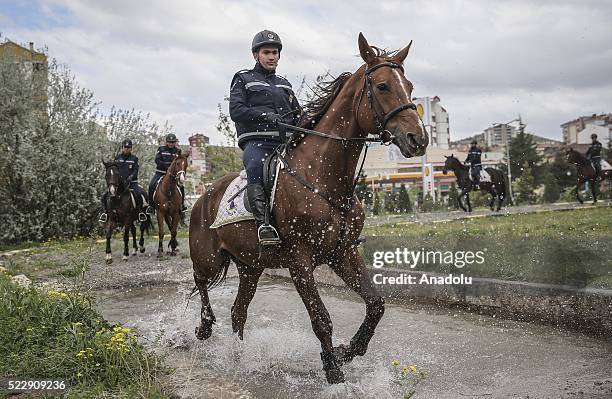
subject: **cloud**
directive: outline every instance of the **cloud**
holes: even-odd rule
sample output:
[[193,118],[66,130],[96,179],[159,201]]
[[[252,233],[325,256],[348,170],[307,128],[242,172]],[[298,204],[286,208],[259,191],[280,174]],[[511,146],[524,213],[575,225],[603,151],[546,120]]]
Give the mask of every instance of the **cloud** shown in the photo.
[[[50,54],[70,67],[84,87],[90,88],[105,105],[140,109],[172,124],[183,141],[193,132],[204,132],[217,144],[223,140],[215,131],[217,106],[227,94],[230,79],[237,70],[251,67],[250,40],[257,31],[267,28],[277,31],[285,43],[279,71],[298,86],[304,74],[310,79],[328,70],[335,74],[358,69],[357,33],[363,30],[370,43],[392,49],[400,48],[415,40],[406,64],[406,75],[414,83],[416,96],[439,96],[450,115],[451,138],[457,139],[482,130],[494,122],[511,120],[521,113],[533,133],[560,138],[560,124],[579,115],[612,111],[611,79],[612,51],[608,43],[612,37],[612,3],[601,1],[492,2],[483,0],[435,2],[405,1],[354,2],[302,1],[130,1],[49,0],[0,6],[0,22],[9,28],[3,33],[14,40],[48,45]],[[44,22],[33,24],[26,23],[32,19]]]

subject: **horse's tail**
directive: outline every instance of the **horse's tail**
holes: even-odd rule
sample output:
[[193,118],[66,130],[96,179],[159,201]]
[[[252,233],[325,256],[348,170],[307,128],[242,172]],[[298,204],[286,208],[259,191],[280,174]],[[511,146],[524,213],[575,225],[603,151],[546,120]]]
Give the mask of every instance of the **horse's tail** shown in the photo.
[[228,260],[224,262],[222,266],[212,278],[208,283],[207,286],[208,289],[212,289],[219,285],[221,285],[226,279],[230,263],[228,258]]

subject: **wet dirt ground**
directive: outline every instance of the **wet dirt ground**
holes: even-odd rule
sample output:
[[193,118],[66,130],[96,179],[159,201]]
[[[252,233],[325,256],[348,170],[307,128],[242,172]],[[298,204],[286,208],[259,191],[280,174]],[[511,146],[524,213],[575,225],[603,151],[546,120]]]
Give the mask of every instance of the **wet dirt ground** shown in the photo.
[[[236,341],[231,332],[230,308],[237,292],[237,278],[231,274],[224,285],[211,291],[211,302],[217,318],[212,337],[206,341],[196,341],[193,331],[199,320],[199,296],[187,303],[186,299],[193,285],[186,241],[181,239],[180,256],[159,260],[145,253],[122,263],[118,253],[112,266],[104,265],[102,247],[87,276],[97,290],[98,307],[108,320],[120,321],[139,330],[146,345],[167,356],[168,363],[176,369],[166,383],[178,397],[242,398],[401,398],[408,389],[397,383],[391,362],[396,359],[405,364],[414,364],[425,371],[425,379],[417,389],[416,398],[450,398],[473,397],[498,398],[612,398],[612,340],[598,339],[548,326],[497,319],[456,310],[417,305],[387,304],[386,311],[366,354],[343,367],[347,383],[331,386],[326,383],[319,356],[320,346],[311,329],[310,321],[301,300],[290,283],[281,279],[263,278],[250,308],[243,342]],[[348,343],[364,317],[364,306],[358,297],[344,289],[321,287],[322,296],[334,323],[334,344]],[[146,250],[152,254],[156,245],[150,242]]]

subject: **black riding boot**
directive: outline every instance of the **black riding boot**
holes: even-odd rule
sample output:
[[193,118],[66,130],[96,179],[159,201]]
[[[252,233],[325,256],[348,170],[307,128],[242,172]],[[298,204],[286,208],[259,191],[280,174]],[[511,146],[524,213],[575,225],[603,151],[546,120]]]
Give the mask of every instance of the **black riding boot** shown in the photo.
[[256,221],[259,241],[260,245],[274,245],[280,243],[280,238],[277,231],[273,226],[269,224],[269,215],[267,215],[268,210],[267,199],[263,186],[260,184],[249,184],[246,190],[251,209]]

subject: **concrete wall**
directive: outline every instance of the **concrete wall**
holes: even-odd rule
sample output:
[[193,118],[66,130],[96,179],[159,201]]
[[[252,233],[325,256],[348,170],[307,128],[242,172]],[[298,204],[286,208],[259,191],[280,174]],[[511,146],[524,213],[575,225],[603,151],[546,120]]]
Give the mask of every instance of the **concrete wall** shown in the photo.
[[[566,286],[511,281],[483,278],[472,278],[472,285],[391,285],[387,284],[376,286],[384,297],[402,301],[411,301],[438,304],[436,305],[465,307],[477,312],[515,320],[543,322],[597,335],[612,336],[612,290],[590,289],[582,289]],[[336,286],[345,286],[342,280],[327,266],[320,266],[315,272],[315,278],[318,283]],[[423,272],[389,268],[376,269],[368,268],[370,279],[378,272],[387,277],[398,276],[403,273],[415,276],[418,282]],[[289,278],[288,269],[269,269],[265,272],[271,276]],[[435,276],[434,272],[427,275]]]

